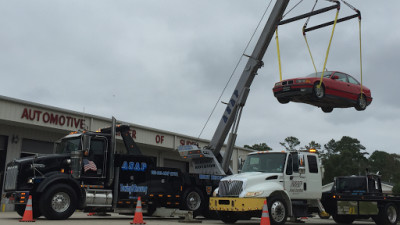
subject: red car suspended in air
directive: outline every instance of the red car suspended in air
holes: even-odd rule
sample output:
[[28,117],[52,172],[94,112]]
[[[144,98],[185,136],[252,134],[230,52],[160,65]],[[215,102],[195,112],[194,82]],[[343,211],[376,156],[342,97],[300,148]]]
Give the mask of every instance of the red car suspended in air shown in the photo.
[[326,71],[324,74],[321,86],[319,85],[322,72],[314,73],[304,77],[288,79],[275,83],[273,90],[274,95],[280,103],[285,104],[291,101],[310,104],[321,108],[323,112],[331,112],[335,108],[342,108],[355,107],[356,110],[360,111],[365,110],[368,105],[372,102],[371,91],[366,87],[361,85],[356,79],[346,73],[335,71]]

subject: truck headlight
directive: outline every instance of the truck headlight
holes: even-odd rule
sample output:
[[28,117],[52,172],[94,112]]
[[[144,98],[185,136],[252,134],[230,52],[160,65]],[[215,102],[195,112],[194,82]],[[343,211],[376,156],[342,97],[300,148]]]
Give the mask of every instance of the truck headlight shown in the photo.
[[263,191],[258,191],[256,192],[247,192],[245,196],[246,197],[255,197],[263,194]]
[[27,181],[28,184],[33,184],[33,178],[29,178]]

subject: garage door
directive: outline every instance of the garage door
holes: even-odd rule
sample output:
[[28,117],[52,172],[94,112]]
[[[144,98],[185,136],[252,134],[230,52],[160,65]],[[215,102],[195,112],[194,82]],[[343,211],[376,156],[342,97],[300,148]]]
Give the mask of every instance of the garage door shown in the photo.
[[48,142],[35,140],[29,139],[23,139],[22,141],[22,145],[21,150],[22,154],[21,155],[33,153],[44,154],[52,154],[54,146],[54,143],[52,142]]

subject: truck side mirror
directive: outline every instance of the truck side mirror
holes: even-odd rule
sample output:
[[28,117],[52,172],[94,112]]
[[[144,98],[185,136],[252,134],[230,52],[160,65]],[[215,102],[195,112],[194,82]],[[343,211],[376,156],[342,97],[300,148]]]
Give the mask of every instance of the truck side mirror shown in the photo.
[[244,162],[244,158],[243,160],[240,156],[238,159],[238,173],[240,173],[242,169]]

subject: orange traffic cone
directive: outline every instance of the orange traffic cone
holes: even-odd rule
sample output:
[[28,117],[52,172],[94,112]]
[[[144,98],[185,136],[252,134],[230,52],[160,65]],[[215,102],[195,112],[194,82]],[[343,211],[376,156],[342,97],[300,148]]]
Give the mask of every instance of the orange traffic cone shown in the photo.
[[267,200],[264,200],[264,205],[262,211],[262,215],[260,225],[270,225],[270,222],[268,209]]
[[132,224],[146,224],[143,220],[142,206],[141,203],[141,198],[139,195],[137,202],[137,204],[133,220],[133,221],[129,223]]
[[29,198],[27,203],[26,206],[23,217],[21,220],[18,221],[22,222],[33,222],[37,221],[33,219],[32,201],[32,196],[30,195],[29,194]]

